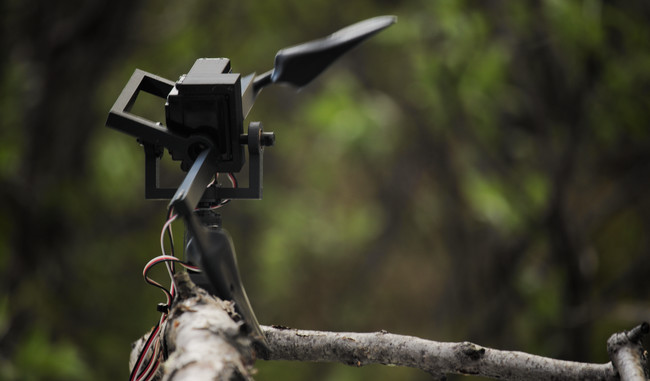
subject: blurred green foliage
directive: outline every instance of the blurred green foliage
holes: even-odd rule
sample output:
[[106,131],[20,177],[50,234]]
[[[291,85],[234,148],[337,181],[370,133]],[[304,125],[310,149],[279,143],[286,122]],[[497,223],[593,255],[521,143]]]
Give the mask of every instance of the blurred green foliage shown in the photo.
[[[270,70],[276,50],[322,36],[351,23],[380,14],[397,14],[399,22],[347,55],[301,92],[281,87],[264,89],[249,119],[262,121],[277,137],[276,146],[266,150],[264,200],[231,202],[223,211],[224,226],[233,236],[245,285],[260,322],[300,328],[355,331],[385,330],[437,340],[472,340],[484,345],[582,361],[606,362],[606,337],[650,318],[647,276],[650,266],[650,132],[650,5],[640,0],[616,3],[597,0],[528,2],[474,1],[333,2],[284,0],[268,2],[191,0],[182,2],[152,0],[37,3],[6,0],[0,3],[0,47],[6,52],[0,60],[0,194],[5,202],[0,220],[0,380],[126,379],[129,345],[155,323],[160,295],[141,281],[141,267],[159,252],[159,234],[167,203],[143,200],[143,152],[134,139],[103,127],[109,109],[135,67],[175,80],[199,57],[230,57],[234,73]],[[375,366],[359,369],[339,365],[258,362],[257,380],[426,380],[430,376],[415,370]],[[147,101],[137,104],[139,114],[162,119],[161,102]],[[177,181],[178,164],[166,162],[167,182]],[[176,242],[182,242],[182,225],[175,226]]]

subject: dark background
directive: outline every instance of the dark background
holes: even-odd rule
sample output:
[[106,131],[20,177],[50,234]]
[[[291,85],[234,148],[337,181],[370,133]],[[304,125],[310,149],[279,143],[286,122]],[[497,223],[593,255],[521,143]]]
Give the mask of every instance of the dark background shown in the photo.
[[[384,330],[441,341],[473,341],[482,345],[566,359],[595,362],[608,362],[605,343],[609,335],[650,319],[648,276],[650,268],[650,4],[646,1],[455,1],[349,2],[283,0],[270,2],[198,0],[180,1],[145,0],[37,1],[0,0],[0,380],[125,380],[130,344],[157,321],[155,306],[164,296],[141,281],[141,269],[148,259],[159,254],[159,236],[167,204],[143,199],[143,152],[134,139],[104,127],[107,112],[136,67],[176,81],[200,57],[229,57],[236,73],[270,70],[276,50],[327,34],[359,20],[383,14],[397,14],[399,22],[349,54],[301,92],[281,87],[265,89],[248,120],[259,120],[278,137],[276,146],[266,150],[264,200],[233,202],[224,209],[224,227],[233,234],[245,286],[260,322],[309,329],[355,331]],[[427,380],[426,373],[407,369],[258,361],[257,380]],[[163,103],[150,101],[137,106],[144,116],[162,119]],[[182,223],[174,231],[182,240]]]

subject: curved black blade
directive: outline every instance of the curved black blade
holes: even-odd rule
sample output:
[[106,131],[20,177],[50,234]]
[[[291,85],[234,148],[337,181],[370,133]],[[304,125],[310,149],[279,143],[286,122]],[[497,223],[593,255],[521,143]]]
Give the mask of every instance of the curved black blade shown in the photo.
[[187,259],[201,268],[201,273],[190,276],[195,283],[223,300],[231,300],[235,302],[235,309],[241,316],[245,324],[245,328],[257,342],[257,351],[268,351],[268,343],[262,331],[248,298],[239,274],[234,245],[230,236],[224,229],[218,227],[212,228],[202,226],[195,215],[185,216],[185,218],[191,237],[187,244],[186,251]]
[[312,41],[280,50],[276,55],[274,68],[270,78],[272,83],[286,83],[300,87],[304,86],[315,78],[331,64],[342,55],[366,39],[395,23],[397,19],[395,16],[381,16],[368,19],[344,28],[324,38]]

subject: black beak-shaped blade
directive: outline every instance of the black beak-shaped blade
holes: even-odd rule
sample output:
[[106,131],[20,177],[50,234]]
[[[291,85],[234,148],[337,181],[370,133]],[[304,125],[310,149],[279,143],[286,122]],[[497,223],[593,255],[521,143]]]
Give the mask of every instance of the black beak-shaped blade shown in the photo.
[[276,55],[274,68],[270,78],[272,83],[285,83],[299,87],[305,86],[322,72],[331,64],[346,52],[373,35],[395,23],[397,19],[395,16],[381,16],[368,19],[344,28],[324,38],[308,42],[280,50]]
[[245,324],[246,329],[256,341],[258,351],[268,351],[268,344],[257,320],[242,283],[239,273],[234,246],[229,234],[221,228],[209,228],[201,225],[195,215],[186,217],[187,226],[192,233],[192,237],[187,246],[187,256],[190,261],[196,264],[201,268],[202,272],[191,277],[194,282],[216,296],[224,300],[231,300],[235,302],[235,309],[241,316]]

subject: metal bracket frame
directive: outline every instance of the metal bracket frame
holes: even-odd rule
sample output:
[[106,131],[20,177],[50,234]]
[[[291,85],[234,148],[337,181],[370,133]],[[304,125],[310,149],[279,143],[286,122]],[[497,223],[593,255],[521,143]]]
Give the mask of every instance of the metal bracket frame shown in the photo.
[[[154,122],[130,112],[137,99],[140,90],[165,100],[175,86],[174,82],[147,72],[136,69],[109,112],[107,123],[108,126],[137,138],[144,148],[145,154],[145,198],[161,200],[174,199],[177,191],[183,189],[185,182],[177,189],[160,187],[160,163],[165,147],[169,150],[185,151],[200,138],[192,137],[186,138],[173,133],[164,125],[159,122]],[[262,199],[263,152],[262,141],[263,132],[261,122],[250,122],[248,129],[248,134],[244,134],[239,137],[240,144],[247,144],[249,156],[249,184],[247,188],[221,188],[216,184],[207,189],[205,188],[200,200],[209,203],[216,203],[224,199]],[[217,157],[212,157],[213,169],[209,175],[214,176],[216,169]],[[185,179],[191,176],[189,172]]]

